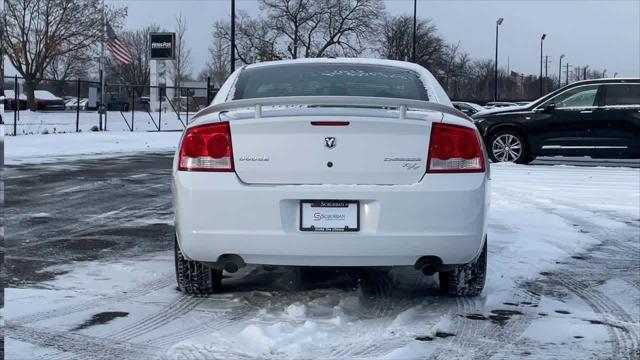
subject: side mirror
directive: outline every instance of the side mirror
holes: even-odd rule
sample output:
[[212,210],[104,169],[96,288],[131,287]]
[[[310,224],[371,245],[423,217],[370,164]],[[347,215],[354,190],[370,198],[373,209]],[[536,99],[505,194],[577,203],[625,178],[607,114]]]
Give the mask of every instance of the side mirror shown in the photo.
[[557,106],[553,103],[551,103],[544,107],[543,112],[546,113],[553,113],[555,111],[556,107]]

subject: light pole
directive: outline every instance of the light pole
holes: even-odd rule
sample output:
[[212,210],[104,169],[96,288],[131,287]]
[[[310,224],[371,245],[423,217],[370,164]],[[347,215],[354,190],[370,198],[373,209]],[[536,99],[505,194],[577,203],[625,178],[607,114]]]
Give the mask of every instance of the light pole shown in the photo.
[[235,0],[231,0],[231,9],[230,40],[231,44],[230,45],[231,49],[230,62],[230,70],[232,74],[235,70]]
[[542,34],[541,38],[540,47],[540,68],[539,85],[540,97],[542,97],[543,93],[543,79],[542,75],[543,75],[542,71],[543,67],[543,42],[546,37],[546,34]]
[[606,68],[603,72],[602,78],[605,78],[606,76],[607,69]]
[[615,72],[614,74],[614,78],[616,78],[618,74],[618,72]]
[[587,78],[587,70],[589,67],[587,64],[583,69],[583,80],[586,80]]
[[414,4],[413,23],[413,27],[412,48],[412,62],[416,64],[416,57],[417,59],[416,53],[417,33],[417,0],[414,0]]
[[495,55],[495,59],[494,86],[494,101],[497,101],[498,93],[498,33],[499,27],[502,23],[503,22],[503,18],[499,18],[496,22],[496,38]]
[[562,69],[562,60],[565,56],[565,54],[562,54],[559,58],[559,75],[558,80],[559,88],[562,87],[561,75]]

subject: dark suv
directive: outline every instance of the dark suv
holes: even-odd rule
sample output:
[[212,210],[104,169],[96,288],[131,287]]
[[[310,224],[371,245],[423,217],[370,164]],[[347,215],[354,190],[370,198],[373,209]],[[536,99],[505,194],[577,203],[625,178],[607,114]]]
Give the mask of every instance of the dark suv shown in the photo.
[[640,79],[597,79],[577,82],[555,91],[525,106],[516,108],[488,110],[475,114],[473,118],[485,141],[490,158],[495,162],[506,161],[520,163],[529,163],[537,156],[588,156],[596,158],[640,158]]

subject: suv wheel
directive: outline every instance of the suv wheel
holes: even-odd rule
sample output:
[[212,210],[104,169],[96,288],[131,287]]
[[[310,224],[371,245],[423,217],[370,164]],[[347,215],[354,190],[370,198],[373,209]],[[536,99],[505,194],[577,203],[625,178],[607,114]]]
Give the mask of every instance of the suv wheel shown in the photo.
[[439,273],[440,289],[450,295],[457,296],[477,296],[482,292],[485,283],[487,263],[487,242],[486,240],[483,249],[479,257],[472,262],[459,267],[451,271]]
[[512,162],[522,164],[526,164],[532,161],[533,159],[529,153],[524,138],[518,133],[512,130],[503,130],[495,132],[490,138],[488,145],[488,151],[490,159],[494,162]]
[[220,291],[222,280],[222,270],[213,269],[200,262],[186,259],[182,253],[176,238],[175,241],[175,267],[176,277],[179,289],[184,293],[196,295],[211,294]]

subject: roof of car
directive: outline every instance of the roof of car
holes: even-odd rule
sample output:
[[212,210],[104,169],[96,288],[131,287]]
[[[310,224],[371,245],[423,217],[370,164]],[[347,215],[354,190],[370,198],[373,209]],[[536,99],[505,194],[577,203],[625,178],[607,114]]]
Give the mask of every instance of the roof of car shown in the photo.
[[403,61],[371,58],[339,58],[308,58],[285,60],[280,60],[263,62],[247,65],[246,68],[248,69],[266,66],[282,65],[307,63],[318,64],[363,64],[376,65],[400,67],[403,68],[416,70],[423,69],[421,66],[413,63]]
[[570,86],[581,85],[590,84],[613,83],[620,83],[631,82],[635,83],[636,82],[640,82],[640,78],[602,78],[598,79],[595,79],[583,80],[571,83]]

